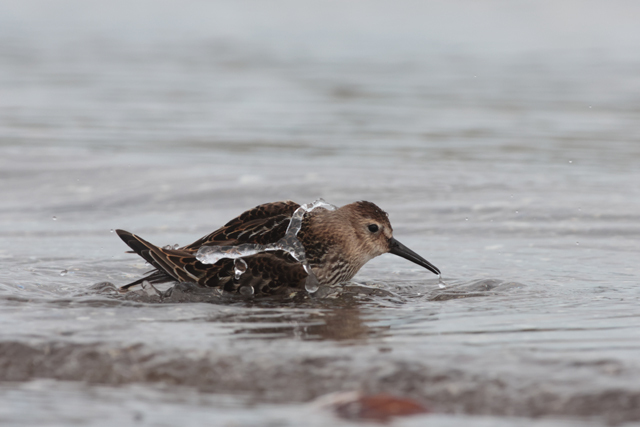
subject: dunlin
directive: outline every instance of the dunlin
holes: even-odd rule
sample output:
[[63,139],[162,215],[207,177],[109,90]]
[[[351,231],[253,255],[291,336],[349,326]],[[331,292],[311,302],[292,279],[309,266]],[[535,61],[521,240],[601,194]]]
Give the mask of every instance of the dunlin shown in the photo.
[[[331,286],[349,281],[363,265],[373,258],[386,253],[395,254],[440,275],[438,268],[396,240],[387,213],[371,202],[360,201],[337,208],[325,203],[302,205],[290,201],[263,204],[247,211],[212,233],[182,248],[158,247],[127,231],[117,229],[117,233],[128,246],[156,269],[150,275],[123,286],[122,291],[147,281],[151,284],[166,282],[194,282],[202,286],[218,288],[244,294],[274,294],[304,288],[312,292],[319,286]],[[311,277],[317,286],[309,287]]]

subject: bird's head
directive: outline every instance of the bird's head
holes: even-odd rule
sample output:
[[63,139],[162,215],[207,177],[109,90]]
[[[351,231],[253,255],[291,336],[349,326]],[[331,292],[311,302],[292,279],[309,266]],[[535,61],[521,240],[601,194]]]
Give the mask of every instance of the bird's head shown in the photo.
[[398,241],[393,236],[393,229],[389,221],[388,214],[371,202],[360,201],[342,207],[338,210],[347,217],[352,227],[356,238],[352,243],[351,251],[356,253],[362,265],[373,258],[386,253],[390,253],[404,258],[429,270],[436,274],[440,274],[439,269],[416,253]]

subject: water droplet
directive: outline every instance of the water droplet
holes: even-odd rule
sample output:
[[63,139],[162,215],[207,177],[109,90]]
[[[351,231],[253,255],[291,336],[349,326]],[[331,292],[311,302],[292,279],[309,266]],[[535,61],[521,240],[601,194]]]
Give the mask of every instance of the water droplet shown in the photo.
[[56,221],[57,219],[56,215],[55,217],[54,215],[52,218],[53,221]]
[[592,107],[590,104],[589,108],[591,109]]
[[576,242],[576,245],[579,245],[579,242]]
[[516,210],[515,213],[518,214],[520,212]]
[[145,289],[151,286],[150,282],[146,280],[144,280],[141,284],[142,289]]
[[66,276],[68,273],[69,272],[65,269],[59,272],[60,276]]
[[114,229],[110,229],[110,232],[113,233],[114,231]]
[[253,287],[249,285],[244,285],[246,286],[242,286],[239,288],[239,292],[241,295],[248,296],[253,295],[255,291]]
[[572,162],[572,160],[569,160],[568,163],[571,164]]
[[236,281],[240,279],[240,278],[246,271],[248,267],[246,262],[241,258],[237,258],[234,263],[235,279]]
[[510,198],[513,198],[513,195],[510,195]]
[[317,278],[314,274],[310,274],[305,281],[305,288],[307,292],[312,293],[316,292],[317,291],[319,287],[319,283]]
[[465,217],[465,221],[468,221],[469,220],[468,216],[466,219]]
[[306,261],[303,263],[303,267],[308,276],[305,282],[305,288],[309,293],[313,293],[317,291],[320,285],[318,280],[310,265]]
[[439,274],[438,277],[438,285],[440,289],[444,289],[446,288],[446,284],[443,282],[441,274]]

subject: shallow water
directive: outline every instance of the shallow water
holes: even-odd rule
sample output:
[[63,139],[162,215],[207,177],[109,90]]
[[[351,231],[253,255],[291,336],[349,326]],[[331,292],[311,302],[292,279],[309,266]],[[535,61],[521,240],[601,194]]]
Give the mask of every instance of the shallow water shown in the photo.
[[[327,393],[356,390],[415,398],[433,413],[393,420],[392,425],[557,426],[639,423],[640,419],[640,169],[640,66],[636,3],[581,4],[570,2],[522,2],[518,10],[499,2],[438,4],[369,2],[364,16],[361,3],[217,2],[110,3],[5,1],[0,6],[0,398],[0,421],[6,425],[133,424],[306,425],[351,424],[317,403]],[[110,230],[122,227],[160,245],[190,243],[258,203],[289,199],[305,204],[320,197],[336,205],[369,199],[389,212],[395,237],[440,268],[448,287],[440,289],[436,275],[389,254],[369,262],[338,297],[258,300],[199,293],[185,285],[163,300],[152,294],[116,294],[113,287],[140,277],[148,268]]]

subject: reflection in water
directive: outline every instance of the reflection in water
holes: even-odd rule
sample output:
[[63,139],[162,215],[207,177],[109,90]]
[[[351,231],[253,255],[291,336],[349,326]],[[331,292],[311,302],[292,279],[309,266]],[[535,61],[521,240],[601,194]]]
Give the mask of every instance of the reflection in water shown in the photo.
[[[279,338],[293,337],[304,340],[322,340],[343,341],[350,340],[365,341],[369,337],[376,336],[382,331],[389,328],[384,326],[370,327],[363,321],[359,308],[345,308],[343,309],[333,309],[309,314],[302,319],[291,320],[285,317],[261,319],[271,326],[261,326],[260,318],[253,319],[257,324],[250,327],[243,327],[236,329],[235,333],[247,338]],[[272,323],[283,323],[276,325]]]
[[[344,287],[337,287],[331,292],[326,293],[324,298],[318,298],[310,295],[302,290],[296,294],[268,296],[254,299],[233,293],[224,292],[219,289],[205,288],[192,283],[179,283],[162,292],[152,285],[144,289],[122,294],[112,283],[104,282],[92,286],[90,292],[121,300],[142,302],[149,304],[162,303],[166,304],[202,302],[223,305],[232,304],[239,307],[256,308],[257,312],[240,311],[238,314],[212,315],[208,321],[243,325],[235,328],[235,333],[245,338],[282,338],[293,337],[305,340],[331,340],[335,341],[354,340],[361,340],[378,335],[380,331],[388,329],[388,326],[369,327],[362,318],[359,306],[371,306],[371,296],[379,297],[398,296],[382,289],[352,285]],[[387,299],[388,303],[397,304],[397,299]],[[287,308],[296,310],[294,315]]]

